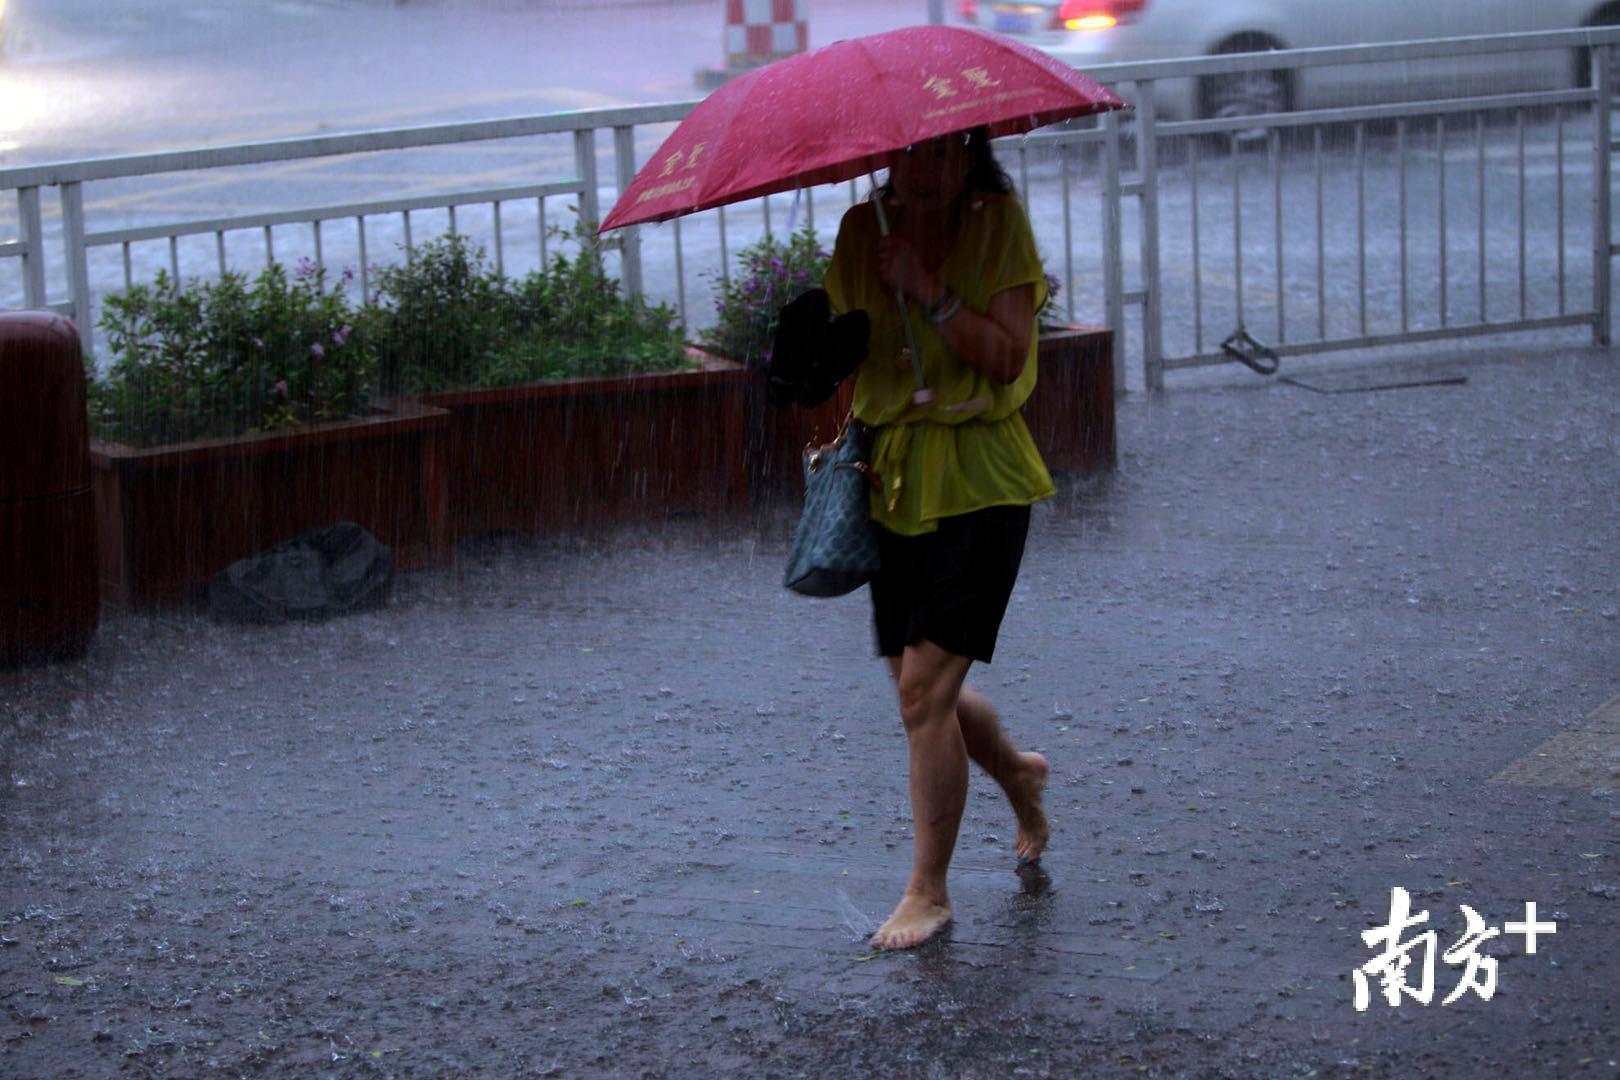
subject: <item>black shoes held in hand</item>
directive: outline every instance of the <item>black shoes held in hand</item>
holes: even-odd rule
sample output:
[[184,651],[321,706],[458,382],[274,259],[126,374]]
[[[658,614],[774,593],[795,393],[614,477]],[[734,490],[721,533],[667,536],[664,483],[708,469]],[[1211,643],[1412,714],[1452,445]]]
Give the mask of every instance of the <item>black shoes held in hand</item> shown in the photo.
[[866,312],[859,310],[834,318],[826,291],[812,288],[781,308],[767,374],[767,397],[772,405],[780,407],[795,403],[807,407],[817,405],[832,395],[840,383],[864,360],[871,326]]

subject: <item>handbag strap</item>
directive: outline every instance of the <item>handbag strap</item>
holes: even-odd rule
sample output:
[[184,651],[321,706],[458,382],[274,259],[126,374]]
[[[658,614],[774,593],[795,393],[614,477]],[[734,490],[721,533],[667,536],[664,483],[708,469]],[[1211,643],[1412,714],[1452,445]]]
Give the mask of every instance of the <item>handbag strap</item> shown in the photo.
[[833,439],[824,443],[817,442],[814,437],[805,445],[804,453],[824,452],[832,450],[842,443],[851,425],[858,422],[854,417],[854,408],[852,404],[843,420],[839,423],[837,433]]

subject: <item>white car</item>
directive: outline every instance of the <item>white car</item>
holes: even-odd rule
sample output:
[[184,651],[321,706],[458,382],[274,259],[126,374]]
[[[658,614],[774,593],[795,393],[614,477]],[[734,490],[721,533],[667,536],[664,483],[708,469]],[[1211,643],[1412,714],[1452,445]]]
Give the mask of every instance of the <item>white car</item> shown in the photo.
[[[1620,24],[1618,0],[976,0],[962,0],[957,13],[965,22],[1012,35],[1082,70],[1109,63],[1246,52],[1533,31]],[[1431,62],[1371,63],[1165,81],[1156,85],[1154,99],[1159,115],[1173,119],[1231,116],[1389,101],[1561,88],[1586,82],[1588,65],[1585,52],[1547,51],[1472,56]]]

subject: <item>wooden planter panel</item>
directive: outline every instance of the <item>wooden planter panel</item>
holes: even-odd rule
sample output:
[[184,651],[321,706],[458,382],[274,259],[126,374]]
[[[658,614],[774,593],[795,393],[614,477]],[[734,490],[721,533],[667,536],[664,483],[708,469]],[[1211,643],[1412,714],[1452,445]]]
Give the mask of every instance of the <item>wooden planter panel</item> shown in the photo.
[[829,401],[807,409],[794,405],[778,408],[766,402],[763,375],[757,372],[751,372],[748,447],[750,486],[757,496],[769,498],[781,495],[802,496],[804,490],[802,458],[807,445],[828,443],[836,437],[851,409],[854,393],[854,379],[847,379]]
[[91,443],[102,580],[107,599],[130,607],[177,602],[200,593],[215,575],[236,560],[269,548],[307,529],[353,520],[394,550],[395,567],[408,568],[443,559],[448,551],[443,446],[450,417],[440,409],[402,403],[375,417],[285,433],[139,449],[104,443]]
[[1113,332],[1105,327],[1073,326],[1044,332],[1039,340],[1039,369],[1036,387],[1024,409],[1025,420],[1042,455],[1051,471],[1083,474],[1116,467],[1115,398],[1112,357]]
[[747,496],[747,471],[743,454],[747,371],[725,363],[701,370],[573,380],[427,394],[421,400],[452,412],[448,449],[451,529],[456,538],[497,530],[533,532],[668,515],[713,513],[742,506]]

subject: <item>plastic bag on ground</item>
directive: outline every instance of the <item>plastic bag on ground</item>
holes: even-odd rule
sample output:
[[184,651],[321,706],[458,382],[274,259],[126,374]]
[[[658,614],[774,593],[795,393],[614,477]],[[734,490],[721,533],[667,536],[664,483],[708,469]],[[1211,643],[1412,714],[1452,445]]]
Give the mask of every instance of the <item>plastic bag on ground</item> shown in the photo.
[[380,604],[386,599],[393,575],[392,552],[359,524],[348,522],[306,531],[271,549],[231,564],[212,581],[209,592],[209,614],[218,619],[235,622],[268,623],[299,619],[322,619]]

